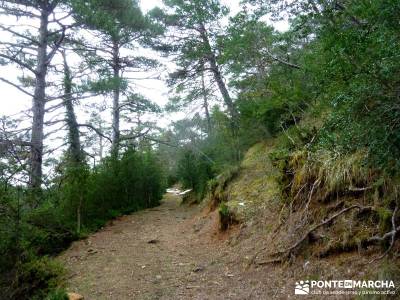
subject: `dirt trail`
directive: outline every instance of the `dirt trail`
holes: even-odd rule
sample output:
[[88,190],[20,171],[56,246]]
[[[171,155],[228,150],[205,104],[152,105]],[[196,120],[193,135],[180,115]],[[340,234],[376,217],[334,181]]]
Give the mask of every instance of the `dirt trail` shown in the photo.
[[231,255],[228,240],[218,234],[216,229],[217,223],[217,214],[202,214],[197,207],[179,206],[179,196],[166,195],[163,200],[161,206],[119,218],[102,230],[92,235],[88,239],[75,242],[61,257],[69,272],[68,291],[80,293],[88,300],[109,299],[263,299],[267,296],[266,285],[268,278],[265,273],[260,277],[244,272],[243,266]]

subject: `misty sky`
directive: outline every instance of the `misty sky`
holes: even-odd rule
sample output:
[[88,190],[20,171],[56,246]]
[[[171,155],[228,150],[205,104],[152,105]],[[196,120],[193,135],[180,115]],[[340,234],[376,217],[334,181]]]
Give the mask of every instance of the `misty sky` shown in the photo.
[[[5,83],[0,81],[0,89],[1,93],[0,104],[0,116],[13,116],[17,119],[23,117],[24,121],[19,123],[19,128],[30,128],[31,118],[23,111],[30,112],[32,99],[30,97]],[[131,87],[135,92],[143,95],[150,100],[162,107],[168,102],[168,88],[163,80],[147,79],[143,80],[134,80]],[[48,136],[45,141],[45,145],[50,146],[55,151],[47,157],[59,157],[65,147],[65,124],[53,126],[46,126],[45,132]],[[147,121],[151,121],[160,127],[166,127],[173,121],[193,116],[200,109],[198,107],[188,111],[176,113],[164,113],[161,115],[146,115]],[[135,77],[152,77],[156,74],[162,78],[166,78],[168,74],[168,70],[173,70],[174,66],[173,63],[163,58],[157,53],[153,51],[144,49],[136,49],[136,54],[147,56],[158,59],[162,62],[165,62],[166,67],[151,72],[135,74]],[[109,98],[100,97],[82,100],[80,105],[76,107],[76,111],[79,123],[87,123],[90,117],[90,110],[85,109],[85,106],[95,103],[103,102],[109,107],[111,103]],[[17,76],[22,73],[14,66],[0,66],[0,76],[13,82],[17,82]],[[141,6],[144,12],[146,12],[156,6],[162,6],[162,0],[141,0]],[[229,8],[232,16],[240,10],[239,0],[220,0]],[[61,110],[46,115],[46,120],[62,120],[64,112]],[[102,119],[110,124],[111,118],[111,109],[108,108],[103,111],[98,113]],[[2,15],[0,18],[0,24],[15,24],[16,18]],[[277,23],[271,23],[278,31],[287,31],[288,23],[284,21]],[[7,33],[0,31],[0,39],[5,40],[9,39]],[[121,129],[131,129],[130,125],[122,122]],[[74,64],[73,55],[70,55],[68,59]],[[227,24],[227,20],[222,20],[223,25]],[[221,97],[216,89],[216,97]],[[96,141],[92,147],[97,147]],[[49,168],[44,166],[45,170]],[[78,59],[75,63],[79,63]],[[56,57],[53,59],[60,59]]]
[[[22,110],[29,109],[31,105],[31,99],[14,88],[4,83],[0,82],[1,99],[0,102],[0,115],[14,115]],[[161,106],[165,105],[168,99],[168,90],[165,84],[162,80],[138,80],[135,84],[138,91]],[[144,12],[162,4],[162,0],[141,0],[141,6]],[[239,10],[239,0],[223,0],[222,2],[230,8],[232,15]],[[2,76],[6,78],[15,78],[14,66],[10,67],[1,67]],[[182,113],[169,116],[164,116],[160,122],[164,125],[168,124],[171,119],[176,119],[184,116]],[[283,23],[284,24],[273,24],[279,30],[284,30],[287,25]],[[7,23],[1,21],[4,16],[0,16],[0,23]]]

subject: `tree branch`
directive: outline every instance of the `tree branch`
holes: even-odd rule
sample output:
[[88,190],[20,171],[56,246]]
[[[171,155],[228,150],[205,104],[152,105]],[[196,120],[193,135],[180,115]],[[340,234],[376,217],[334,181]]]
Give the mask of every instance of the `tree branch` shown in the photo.
[[78,124],[78,127],[86,127],[94,131],[100,136],[106,139],[112,143],[112,139],[109,137],[103,134],[101,131],[90,124]]
[[33,98],[33,94],[32,94],[19,86],[16,84],[4,78],[0,77],[0,81],[2,81],[9,85],[13,86],[14,87],[25,94]]
[[5,54],[1,54],[0,52],[0,57],[1,57],[17,64],[22,67],[27,69],[36,75],[37,73],[31,66],[16,58]]
[[392,225],[392,231],[389,232],[385,234],[381,237],[377,236],[373,237],[368,240],[369,242],[374,241],[376,241],[381,242],[386,240],[391,237],[391,241],[390,244],[388,248],[382,255],[377,258],[373,259],[371,262],[382,259],[383,258],[391,251],[395,243],[396,234],[400,231],[400,226],[396,226],[396,215],[398,211],[398,206],[397,203],[392,215],[391,221]]
[[39,45],[38,41],[35,40],[26,35],[24,35],[21,33],[19,33],[5,26],[1,25],[0,24],[0,29],[5,30],[3,31],[8,31],[8,32],[13,34],[14,35],[24,39],[29,40],[32,44]]
[[53,47],[49,54],[47,55],[46,60],[46,64],[49,64],[52,59],[57,51],[61,45],[65,37],[65,34],[66,28],[67,27],[63,26],[61,35],[59,39],[55,42]]
[[120,141],[135,139],[141,137],[145,136],[150,130],[150,128],[149,128],[144,132],[140,132],[134,135],[128,135],[120,137]]
[[277,57],[272,54],[269,50],[265,49],[266,52],[272,59],[281,63],[292,68],[298,69],[302,69],[301,67],[297,65],[284,60]]
[[366,209],[369,207],[364,207],[356,204],[356,205],[351,206],[343,209],[317,225],[315,225],[305,233],[301,239],[299,240],[293,245],[287,249],[286,250],[275,253],[275,255],[281,254],[285,254],[286,253],[288,257],[296,248],[297,248],[308,238],[310,234],[319,228],[329,223],[341,215],[351,210],[356,209]]
[[34,145],[30,142],[19,140],[9,140],[0,138],[0,146],[7,147],[13,146],[14,145],[30,147]]

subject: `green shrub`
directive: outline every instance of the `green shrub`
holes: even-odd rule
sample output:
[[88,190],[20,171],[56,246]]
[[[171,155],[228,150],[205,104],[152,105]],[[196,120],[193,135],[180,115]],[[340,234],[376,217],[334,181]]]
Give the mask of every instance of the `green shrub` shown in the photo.
[[45,299],[46,300],[68,300],[69,298],[65,290],[61,289],[57,289],[55,290],[50,292]]
[[214,175],[211,162],[205,157],[195,153],[194,151],[189,149],[185,149],[182,153],[179,161],[178,162],[178,172],[177,176],[180,180],[184,189],[193,189],[196,197],[197,201],[199,201],[203,199],[207,191],[207,183]]
[[64,270],[60,263],[45,256],[44,257],[38,258],[33,257],[29,260],[27,262],[18,264],[16,270],[16,276],[14,281],[11,286],[10,299],[20,299],[22,300],[27,299],[38,300],[45,299],[47,295],[57,289],[64,278]]
[[229,229],[230,226],[236,223],[237,223],[237,221],[234,215],[230,210],[228,206],[225,202],[221,202],[218,209],[220,225],[220,230],[224,231],[228,229]]
[[70,165],[66,164],[60,167],[60,172],[54,180],[54,185],[41,193],[42,199],[38,207],[27,206],[29,194],[25,188],[3,187],[0,181],[0,295],[6,295],[6,299],[63,299],[63,290],[57,290],[63,279],[63,271],[61,266],[45,255],[54,255],[65,249],[73,241],[103,226],[109,220],[122,214],[153,206],[158,205],[164,191],[165,183],[163,170],[156,156],[151,150],[142,152],[130,150],[122,155],[121,159],[105,159],[95,170],[90,170],[85,166],[69,169]]
[[105,220],[127,213],[150,207],[157,206],[163,195],[165,188],[165,181],[163,169],[155,154],[150,151],[146,152],[141,152],[130,150],[125,153],[119,161],[113,158],[107,158],[93,171],[88,180],[88,187],[87,196],[82,206],[82,225],[91,228],[95,228]]

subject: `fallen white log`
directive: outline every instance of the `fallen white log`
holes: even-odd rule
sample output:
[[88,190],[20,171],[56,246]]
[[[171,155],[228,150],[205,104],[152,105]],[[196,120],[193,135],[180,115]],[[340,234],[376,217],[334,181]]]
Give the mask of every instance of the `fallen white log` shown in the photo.
[[178,189],[167,189],[166,192],[168,193],[170,193],[174,194],[179,195],[180,192],[182,192]]
[[179,195],[184,195],[192,191],[192,189],[187,189],[189,190],[186,190],[182,192],[179,193]]

